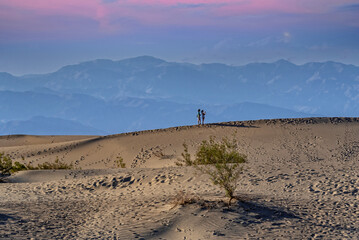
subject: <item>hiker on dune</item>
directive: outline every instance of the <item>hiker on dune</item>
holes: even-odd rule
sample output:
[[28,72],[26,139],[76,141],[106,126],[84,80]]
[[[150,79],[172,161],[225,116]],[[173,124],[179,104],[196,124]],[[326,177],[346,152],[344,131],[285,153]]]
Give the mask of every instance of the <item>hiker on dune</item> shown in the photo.
[[202,110],[198,109],[197,117],[198,121],[198,125],[202,124],[201,123],[201,111]]
[[202,126],[204,123],[206,113],[203,109],[201,112],[202,118]]

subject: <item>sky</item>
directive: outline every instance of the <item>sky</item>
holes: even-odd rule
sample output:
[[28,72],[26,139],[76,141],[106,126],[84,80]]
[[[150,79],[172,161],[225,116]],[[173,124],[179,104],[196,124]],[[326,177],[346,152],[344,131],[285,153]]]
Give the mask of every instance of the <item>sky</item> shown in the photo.
[[66,65],[97,59],[107,59],[118,60],[130,57],[149,55],[169,61],[199,63],[219,62],[234,65],[242,65],[253,62],[273,62],[279,59],[285,59],[297,64],[315,61],[336,61],[359,66],[359,0],[185,0],[6,0],[0,0],[0,71],[18,75],[53,72]]

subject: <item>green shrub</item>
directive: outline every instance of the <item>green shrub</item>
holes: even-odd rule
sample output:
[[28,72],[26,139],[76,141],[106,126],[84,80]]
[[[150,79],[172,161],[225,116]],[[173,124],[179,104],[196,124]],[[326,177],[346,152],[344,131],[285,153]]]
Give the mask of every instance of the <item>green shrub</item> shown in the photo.
[[26,166],[18,162],[13,163],[13,162],[10,156],[3,153],[0,153],[0,173],[4,175],[8,175],[15,172],[28,169],[26,167]]
[[38,167],[32,169],[39,169],[43,170],[52,169],[73,169],[73,164],[67,164],[59,160],[58,157],[57,157],[54,163],[52,163],[46,162],[42,164],[38,164]]
[[39,168],[34,166],[30,163],[29,163],[25,165],[27,171],[28,170],[39,170]]
[[27,167],[23,164],[20,163],[16,161],[13,166],[12,171],[13,172],[21,171],[26,170],[27,170]]
[[238,179],[243,169],[242,164],[246,162],[246,156],[238,152],[238,145],[235,139],[231,141],[224,137],[221,142],[216,142],[213,136],[209,141],[202,141],[201,145],[198,148],[196,154],[196,158],[192,161],[186,144],[184,144],[184,153],[182,153],[183,160],[178,165],[184,164],[188,166],[194,166],[201,171],[209,175],[212,182],[216,185],[218,185],[226,191],[226,195],[229,199],[229,206],[234,197],[234,192],[236,188]]
[[54,163],[52,163],[46,162],[42,164],[38,164],[37,168],[31,164],[27,164],[25,165],[17,161],[13,163],[13,162],[9,155],[5,155],[4,153],[0,153],[0,173],[3,175],[9,175],[13,173],[18,171],[29,170],[33,170],[54,169],[73,169],[73,164],[67,164],[61,161],[57,158],[56,159]]
[[183,159],[179,159],[179,161],[175,163],[177,164],[175,165],[181,166],[185,165],[186,166],[190,166],[194,165],[194,163],[191,159],[191,155],[189,153],[188,149],[188,145],[185,143],[183,143],[184,151],[181,155]]
[[12,163],[12,161],[9,155],[5,155],[4,153],[0,153],[0,173],[5,175],[10,174],[13,166]]
[[116,166],[119,168],[126,168],[126,166],[124,162],[124,159],[120,156],[119,155],[115,161]]

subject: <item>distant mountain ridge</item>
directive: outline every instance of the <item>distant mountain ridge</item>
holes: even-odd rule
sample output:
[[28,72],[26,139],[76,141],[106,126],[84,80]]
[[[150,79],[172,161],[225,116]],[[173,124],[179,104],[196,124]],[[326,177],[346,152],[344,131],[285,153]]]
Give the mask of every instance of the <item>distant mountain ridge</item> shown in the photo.
[[[30,75],[16,77],[6,73],[0,73],[0,109],[1,113],[0,122],[27,121],[36,116],[58,119],[80,123],[107,133],[112,133],[191,124],[195,123],[196,108],[207,108],[208,121],[215,122],[269,118],[324,116],[357,116],[359,111],[359,67],[335,62],[311,63],[296,65],[285,60],[280,60],[273,63],[253,63],[242,66],[231,66],[219,63],[195,65],[197,64],[169,62],[149,56],[144,56],[116,61],[102,59],[66,66],[53,73]],[[7,134],[3,130],[0,134]]]
[[57,118],[50,118],[38,116],[27,120],[15,120],[4,123],[0,125],[0,134],[5,135],[11,134],[12,135],[20,134],[39,135],[94,135],[103,135],[107,134],[106,132],[87,126],[81,124],[75,121],[59,119]]
[[[282,116],[295,117],[305,117],[310,115],[299,113],[293,111],[262,104],[248,103],[244,103],[228,105],[206,105],[178,103],[164,100],[133,98],[126,98],[116,99],[109,101],[82,94],[61,94],[30,92],[32,91],[24,92],[0,91],[0,100],[3,104],[0,105],[0,111],[4,117],[2,120],[7,127],[0,128],[0,134],[15,133],[20,134],[19,129],[19,121],[24,124],[31,120],[32,125],[37,119],[32,118],[39,116],[45,116],[49,121],[52,119],[59,119],[66,120],[88,126],[102,131],[102,134],[106,134],[175,126],[196,124],[196,110],[199,108],[204,108],[208,111],[206,122],[211,122],[255,119],[264,118],[278,118]],[[85,128],[81,128],[84,135],[88,134]],[[50,134],[56,134],[48,128]],[[78,130],[76,134],[81,134]],[[43,123],[45,119],[41,119]]]

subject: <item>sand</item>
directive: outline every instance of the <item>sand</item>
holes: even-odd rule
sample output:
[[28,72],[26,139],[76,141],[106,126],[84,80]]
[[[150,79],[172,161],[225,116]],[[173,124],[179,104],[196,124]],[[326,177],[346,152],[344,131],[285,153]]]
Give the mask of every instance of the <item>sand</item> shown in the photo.
[[[19,172],[5,179],[6,183],[0,183],[0,239],[239,239],[359,239],[359,167],[359,118],[313,118],[308,119],[286,119],[220,123],[201,126],[188,126],[107,136],[0,136],[0,151],[11,155],[14,160],[35,165],[45,162],[53,162],[57,158],[65,162],[74,164],[75,170],[38,170]],[[236,138],[240,145],[240,151],[249,157],[235,193],[240,198],[228,209],[223,189],[213,185],[207,176],[190,167],[179,167],[175,165],[183,150],[182,144],[186,142],[192,155],[203,140],[211,136]],[[119,156],[123,158],[127,168],[118,168],[116,162]],[[184,205],[179,204],[183,197],[194,201]]]

